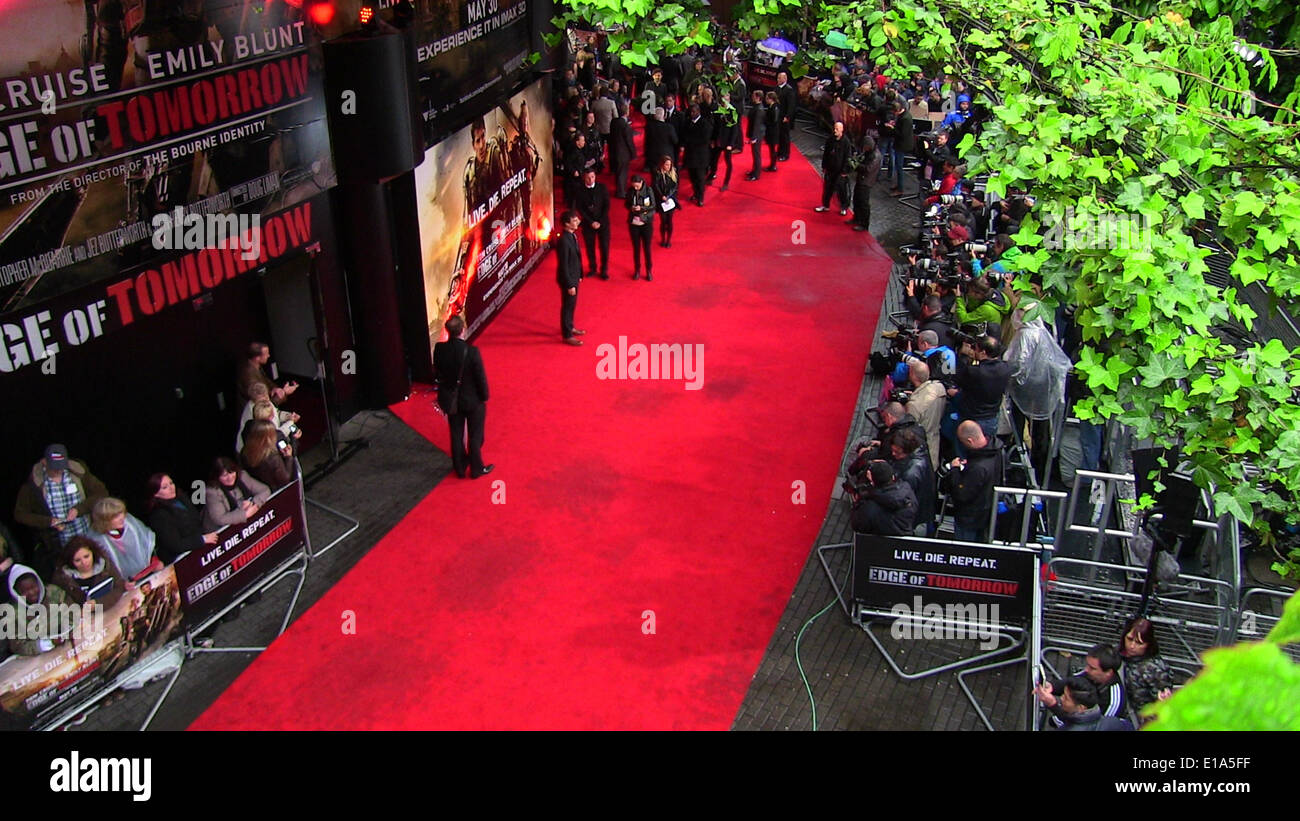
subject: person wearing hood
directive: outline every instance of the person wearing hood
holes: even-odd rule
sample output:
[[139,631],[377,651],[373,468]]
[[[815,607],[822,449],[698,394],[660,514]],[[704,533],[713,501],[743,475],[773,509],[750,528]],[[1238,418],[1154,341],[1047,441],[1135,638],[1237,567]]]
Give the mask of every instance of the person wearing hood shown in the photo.
[[95,503],[109,494],[105,485],[89,471],[85,463],[69,459],[66,446],[52,443],[45,450],[43,458],[34,465],[28,479],[18,491],[14,511],[15,521],[36,531],[46,554],[37,558],[36,565],[46,564],[52,569],[53,558],[73,536],[88,536],[91,531],[89,515]]
[[1041,318],[1025,321],[1026,312],[1034,310],[1036,303],[1030,302],[1013,312],[1011,322],[1014,333],[1003,359],[1012,367],[1007,391],[1012,403],[1013,422],[1017,430],[1023,431],[1028,425],[1032,444],[1030,457],[1037,476],[1045,478],[1051,449],[1051,420],[1058,408],[1065,403],[1066,379],[1073,365]]
[[[33,568],[22,564],[14,564],[9,570],[7,578],[7,588],[14,606],[30,608],[40,605],[57,605],[69,603],[65,591],[58,587],[47,588]],[[38,655],[53,649],[65,639],[61,637],[32,639],[15,637],[8,640],[9,651],[17,655],[30,656]],[[29,625],[36,619],[36,615],[29,615],[27,619]]]
[[92,599],[107,609],[111,608],[127,590],[126,584],[113,561],[98,544],[88,538],[79,536],[69,540],[52,577],[52,583],[66,592],[68,600],[79,605],[83,604]]
[[117,498],[107,497],[97,502],[92,512],[92,533],[90,538],[97,543],[112,560],[123,577],[127,579],[133,579],[162,568],[162,562],[154,556],[156,534],[139,519],[128,513],[124,502]]
[[911,487],[907,482],[898,480],[889,464],[883,461],[873,461],[867,472],[871,486],[854,504],[851,516],[851,522],[855,532],[878,535],[911,536],[916,523],[917,511],[917,500]]
[[971,98],[969,94],[958,94],[956,109],[948,113],[941,122],[941,129],[963,128],[972,115]]
[[982,543],[986,541],[989,519],[994,503],[994,487],[1003,482],[1005,472],[1001,450],[996,441],[990,441],[977,421],[968,419],[961,422],[957,429],[957,438],[966,450],[966,458],[955,458],[945,466],[942,478],[952,505],[954,524],[954,538],[959,541]]

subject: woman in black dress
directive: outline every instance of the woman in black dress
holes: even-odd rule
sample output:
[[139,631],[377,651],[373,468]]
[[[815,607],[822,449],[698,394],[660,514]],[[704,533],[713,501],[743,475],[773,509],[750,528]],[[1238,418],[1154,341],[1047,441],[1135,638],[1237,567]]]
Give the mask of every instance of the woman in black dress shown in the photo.
[[677,208],[678,178],[671,157],[663,156],[659,161],[652,185],[653,192],[657,199],[661,216],[660,243],[663,248],[670,248],[673,229],[673,215]]
[[780,137],[779,135],[782,115],[777,94],[773,91],[769,91],[766,96],[767,112],[767,119],[765,135],[765,140],[769,149],[770,167],[765,170],[772,171],[777,171],[777,153]]
[[631,188],[627,193],[626,203],[629,214],[629,231],[631,238],[634,261],[634,272],[632,276],[634,280],[639,279],[641,268],[641,254],[643,248],[645,259],[645,278],[647,282],[652,281],[652,261],[650,244],[658,201],[653,191],[646,185],[643,176],[636,175],[631,178]]
[[169,475],[160,473],[150,476],[147,486],[150,496],[148,503],[148,524],[157,536],[156,553],[163,562],[170,564],[181,554],[217,543],[218,536],[216,532],[204,532],[200,515],[185,497],[178,495],[176,485]]

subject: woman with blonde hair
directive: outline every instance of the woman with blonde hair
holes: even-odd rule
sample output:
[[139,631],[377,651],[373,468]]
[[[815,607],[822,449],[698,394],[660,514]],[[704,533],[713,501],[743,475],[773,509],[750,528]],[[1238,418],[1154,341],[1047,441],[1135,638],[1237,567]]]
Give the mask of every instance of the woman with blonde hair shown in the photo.
[[[269,419],[292,442],[301,437],[301,431],[297,424],[300,418],[298,414],[280,410],[275,406],[265,385],[261,383],[252,383],[249,387],[249,399],[242,412],[238,427],[235,452],[243,450],[244,437],[250,422],[255,419]],[[258,405],[264,401],[269,407],[269,416],[266,408],[262,408],[259,415]]]
[[248,474],[272,489],[278,489],[293,481],[295,473],[293,447],[283,439],[274,425],[270,421],[256,420],[251,424],[240,458]]
[[128,513],[124,502],[118,498],[108,497],[99,500],[94,506],[91,515],[92,531],[90,538],[111,558],[124,578],[133,579],[162,568],[162,563],[155,556],[156,534],[139,519]]
[[673,215],[676,208],[676,198],[678,190],[678,180],[672,157],[663,155],[659,160],[651,186],[660,208],[660,245],[665,248],[669,248],[673,229]]

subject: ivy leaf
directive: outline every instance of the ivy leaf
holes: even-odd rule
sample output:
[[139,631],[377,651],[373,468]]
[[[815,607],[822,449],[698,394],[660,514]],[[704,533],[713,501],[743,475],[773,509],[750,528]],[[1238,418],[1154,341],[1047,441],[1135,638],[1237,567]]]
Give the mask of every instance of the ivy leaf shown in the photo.
[[1245,526],[1249,527],[1253,523],[1254,517],[1252,506],[1244,504],[1232,492],[1220,491],[1215,493],[1213,500],[1216,510],[1229,513]]
[[1292,355],[1278,338],[1273,338],[1265,346],[1256,350],[1256,357],[1259,362],[1271,367],[1279,367]]
[[1212,649],[1203,654],[1205,665],[1202,671],[1166,701],[1156,703],[1146,711],[1158,718],[1148,729],[1156,731],[1201,730],[1300,730],[1300,666],[1288,658],[1276,643],[1262,642]]
[[[1147,387],[1155,387],[1170,379],[1180,379],[1188,375],[1189,371],[1180,361],[1168,356],[1159,356],[1137,369],[1139,373],[1143,378],[1143,385]],[[1183,396],[1182,391],[1176,391],[1170,396]]]
[[1204,202],[1204,197],[1197,191],[1190,192],[1181,199],[1181,205],[1184,212],[1189,218],[1196,220],[1200,220],[1205,218]]
[[1279,644],[1285,644],[1300,642],[1300,594],[1294,594],[1285,604],[1282,617],[1265,639],[1267,641]]
[[1267,206],[1262,199],[1252,191],[1244,190],[1237,193],[1233,200],[1235,207],[1235,214],[1239,215],[1244,214],[1251,214],[1257,216],[1261,215]]

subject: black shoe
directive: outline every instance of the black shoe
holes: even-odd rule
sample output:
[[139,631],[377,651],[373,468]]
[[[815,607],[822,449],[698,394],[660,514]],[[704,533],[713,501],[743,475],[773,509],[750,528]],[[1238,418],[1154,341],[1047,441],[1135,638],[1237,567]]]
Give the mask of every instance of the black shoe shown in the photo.
[[456,469],[454,471],[458,478],[465,479],[467,475],[467,471],[463,469]]
[[721,186],[720,191],[727,191],[729,187],[729,184],[725,183]]
[[638,280],[640,277],[640,272],[638,271],[634,271],[632,278],[634,280]]
[[758,177],[754,175],[746,175],[745,180],[750,181],[758,181]]
[[476,479],[482,476],[486,475],[494,470],[495,464],[489,464],[484,466],[482,470],[478,472],[471,475],[471,478]]
[[652,274],[648,271],[647,271],[645,276],[645,280],[648,282],[652,281]]
[[597,275],[596,271],[592,271],[587,273],[583,276],[588,277],[596,277]]
[[602,272],[599,276],[601,280],[606,280],[606,281],[610,279],[609,275],[606,273]]
[[859,232],[867,231],[869,230],[867,226],[858,225],[854,225],[852,230]]

